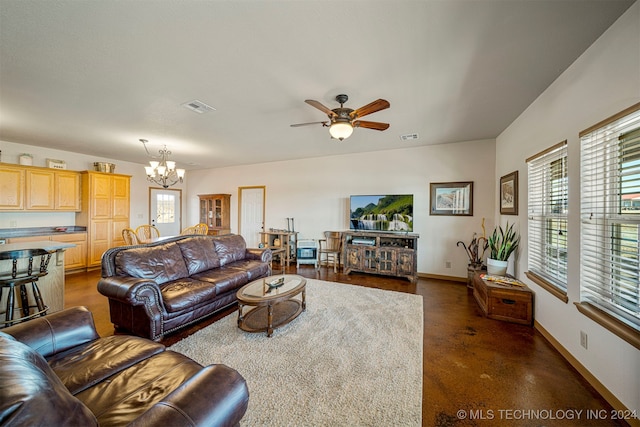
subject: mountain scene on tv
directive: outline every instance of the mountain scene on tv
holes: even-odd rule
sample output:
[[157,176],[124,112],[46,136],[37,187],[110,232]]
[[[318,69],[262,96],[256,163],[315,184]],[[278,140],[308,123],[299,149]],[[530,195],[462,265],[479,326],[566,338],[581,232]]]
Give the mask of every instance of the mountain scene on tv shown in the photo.
[[385,196],[351,196],[351,229],[360,230],[385,231],[403,231],[407,232],[413,230],[413,195],[389,195]]

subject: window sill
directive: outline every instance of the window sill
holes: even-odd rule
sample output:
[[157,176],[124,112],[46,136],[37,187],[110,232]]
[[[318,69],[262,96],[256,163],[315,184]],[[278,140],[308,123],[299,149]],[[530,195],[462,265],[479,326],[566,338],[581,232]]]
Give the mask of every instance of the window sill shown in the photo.
[[586,302],[577,303],[576,301],[575,305],[580,312],[605,328],[630,344],[640,350],[640,333],[634,329],[616,319],[603,311]]
[[539,276],[534,273],[528,271],[524,273],[528,278],[541,287],[565,303],[568,303],[568,296],[566,291],[561,290],[556,287],[546,280]]

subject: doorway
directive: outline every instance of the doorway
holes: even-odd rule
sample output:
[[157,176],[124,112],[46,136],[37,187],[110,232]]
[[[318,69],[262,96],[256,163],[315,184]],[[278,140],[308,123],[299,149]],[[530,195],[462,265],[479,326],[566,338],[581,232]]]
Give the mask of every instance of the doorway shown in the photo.
[[179,235],[182,229],[181,217],[182,205],[182,189],[177,189],[149,188],[150,223],[158,228],[161,236],[172,236]]
[[260,232],[264,231],[265,204],[266,190],[266,186],[256,186],[252,187],[239,187],[238,191],[239,197],[239,234],[243,236],[248,247],[257,248],[261,240]]

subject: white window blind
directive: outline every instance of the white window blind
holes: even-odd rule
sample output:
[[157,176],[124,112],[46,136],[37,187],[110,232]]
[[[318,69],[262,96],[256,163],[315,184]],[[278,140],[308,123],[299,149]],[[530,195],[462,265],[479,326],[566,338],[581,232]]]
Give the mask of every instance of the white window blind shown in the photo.
[[595,306],[633,329],[640,331],[640,270],[639,257],[640,223],[640,103],[629,110],[581,134],[581,301]]
[[567,158],[567,142],[564,141],[527,160],[528,170],[528,270],[562,292],[566,294],[567,278],[567,237],[568,191]]

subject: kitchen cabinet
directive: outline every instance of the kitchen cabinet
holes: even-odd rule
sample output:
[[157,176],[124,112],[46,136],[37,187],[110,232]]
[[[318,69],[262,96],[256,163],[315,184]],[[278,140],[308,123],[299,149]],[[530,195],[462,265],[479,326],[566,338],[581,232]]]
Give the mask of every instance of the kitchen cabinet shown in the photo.
[[231,232],[230,227],[230,194],[206,194],[204,195],[198,195],[200,202],[199,212],[200,214],[200,218],[199,222],[207,224],[209,229],[207,234],[212,235],[228,234]]
[[15,165],[0,164],[0,211],[77,211],[81,210],[80,193],[80,176],[78,172],[39,167]]
[[92,171],[83,171],[81,175],[82,185],[82,211],[76,215],[76,225],[87,226],[87,268],[93,268],[100,267],[102,254],[108,249],[112,247],[123,245],[122,229],[129,227],[130,195],[130,176]]

